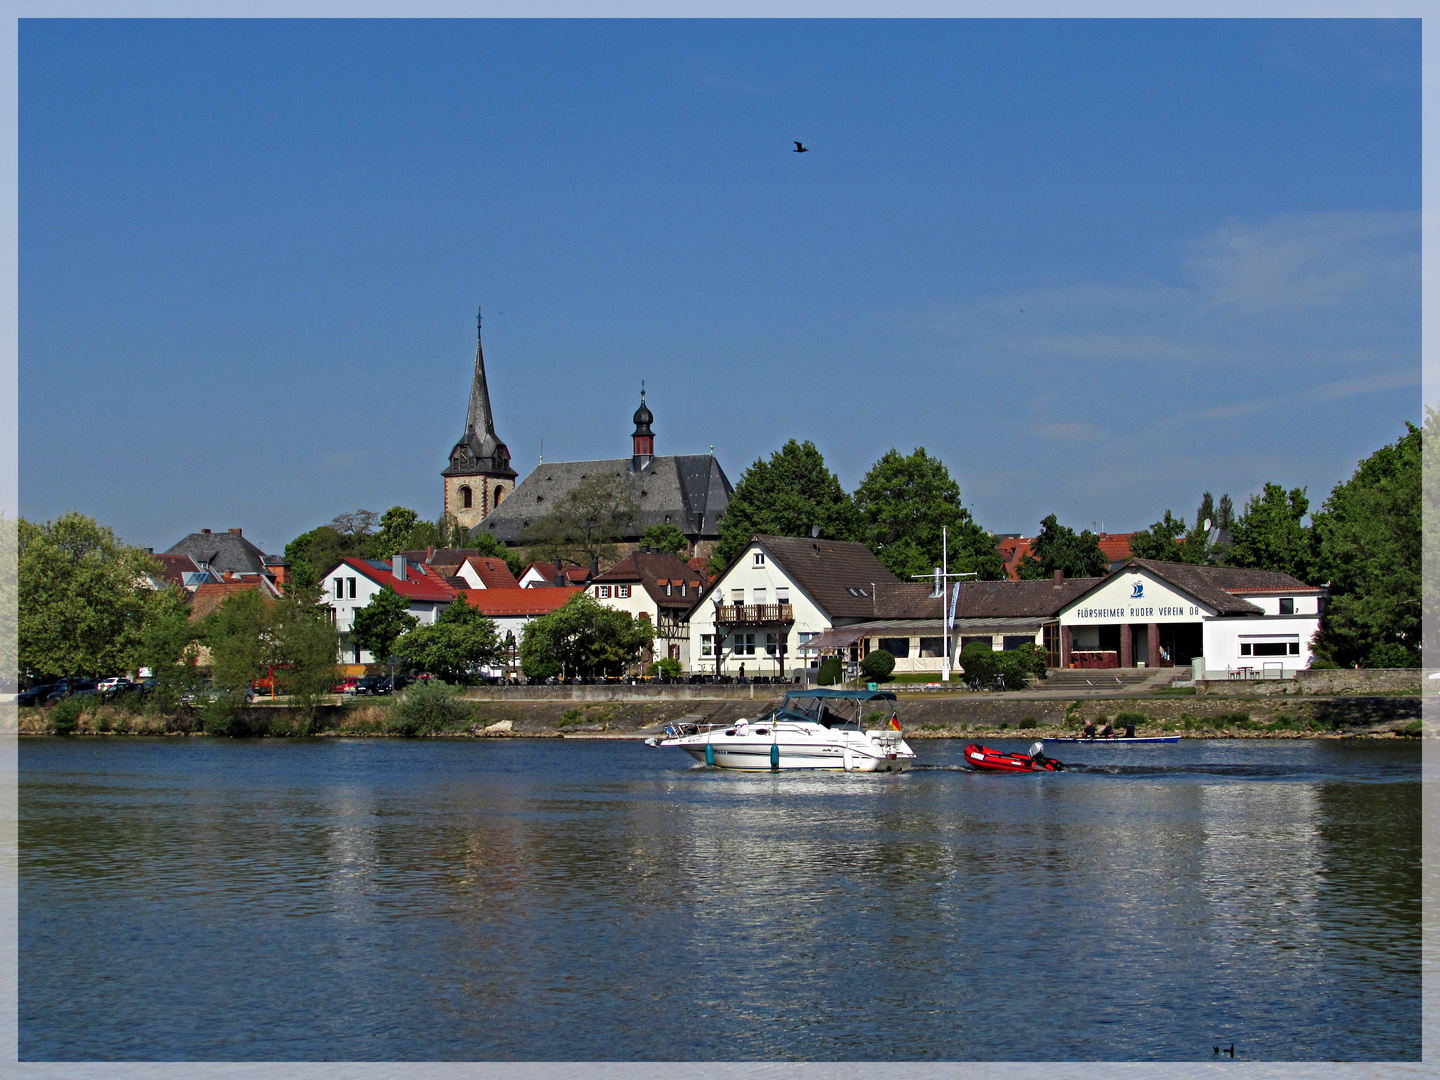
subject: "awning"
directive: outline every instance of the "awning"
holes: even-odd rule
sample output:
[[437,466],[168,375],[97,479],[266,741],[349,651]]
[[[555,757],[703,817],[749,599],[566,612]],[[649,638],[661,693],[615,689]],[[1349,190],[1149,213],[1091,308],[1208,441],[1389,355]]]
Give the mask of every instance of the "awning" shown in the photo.
[[856,643],[868,633],[864,627],[846,627],[826,630],[801,645],[800,652],[823,648],[844,648]]

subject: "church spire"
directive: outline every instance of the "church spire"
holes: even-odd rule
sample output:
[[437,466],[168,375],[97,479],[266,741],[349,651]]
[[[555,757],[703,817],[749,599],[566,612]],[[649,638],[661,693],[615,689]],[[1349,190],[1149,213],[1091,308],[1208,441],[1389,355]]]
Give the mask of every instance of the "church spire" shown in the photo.
[[472,386],[467,414],[465,436],[475,436],[477,442],[484,442],[486,437],[498,441],[495,435],[486,379],[481,336],[482,315],[477,307],[477,346]]

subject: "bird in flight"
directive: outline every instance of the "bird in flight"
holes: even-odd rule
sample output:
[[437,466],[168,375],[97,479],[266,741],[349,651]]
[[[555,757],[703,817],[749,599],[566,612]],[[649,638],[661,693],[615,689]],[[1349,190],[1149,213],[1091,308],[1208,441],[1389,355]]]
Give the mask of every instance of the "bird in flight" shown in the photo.
[[808,148],[804,147],[801,142],[795,140],[795,145],[796,149],[792,152],[801,153],[809,152]]

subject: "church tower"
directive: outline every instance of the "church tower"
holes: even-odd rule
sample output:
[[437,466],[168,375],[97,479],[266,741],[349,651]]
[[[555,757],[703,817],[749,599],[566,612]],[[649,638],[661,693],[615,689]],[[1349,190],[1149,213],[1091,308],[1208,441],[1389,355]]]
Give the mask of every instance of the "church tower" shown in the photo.
[[444,511],[468,529],[479,523],[513,490],[517,473],[511,468],[509,450],[495,435],[486,379],[480,333],[480,319],[477,314],[477,347],[474,372],[464,434],[450,452],[449,466],[442,474],[444,486]]

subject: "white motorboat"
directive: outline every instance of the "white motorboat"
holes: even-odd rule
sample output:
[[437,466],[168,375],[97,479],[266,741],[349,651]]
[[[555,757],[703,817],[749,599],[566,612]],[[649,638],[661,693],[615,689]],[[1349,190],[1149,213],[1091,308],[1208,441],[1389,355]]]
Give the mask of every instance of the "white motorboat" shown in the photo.
[[[889,691],[848,691],[819,688],[788,692],[781,708],[761,720],[740,719],[731,725],[709,724],[670,725],[664,738],[647,738],[647,745],[682,749],[707,766],[739,770],[817,770],[878,772],[910,770],[916,754],[904,741],[896,709],[896,695]],[[866,730],[864,706],[873,701],[893,703],[880,714],[880,726]]]

